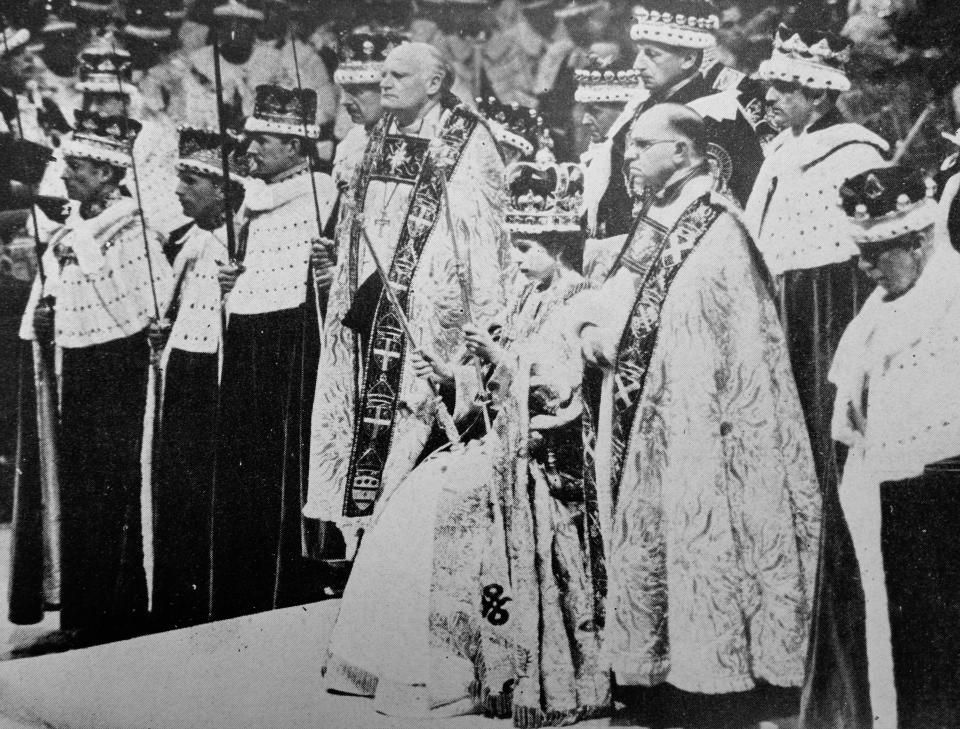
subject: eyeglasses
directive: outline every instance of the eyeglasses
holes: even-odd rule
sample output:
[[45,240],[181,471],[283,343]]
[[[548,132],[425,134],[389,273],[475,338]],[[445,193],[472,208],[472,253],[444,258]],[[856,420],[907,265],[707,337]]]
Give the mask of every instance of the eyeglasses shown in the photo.
[[659,139],[655,140],[633,140],[631,146],[634,151],[638,153],[642,153],[647,151],[657,145],[665,143],[676,143],[682,140],[674,139]]
[[917,249],[924,240],[915,233],[909,233],[890,240],[861,248],[859,252],[859,258],[874,266],[879,262],[886,253],[896,250],[911,251]]

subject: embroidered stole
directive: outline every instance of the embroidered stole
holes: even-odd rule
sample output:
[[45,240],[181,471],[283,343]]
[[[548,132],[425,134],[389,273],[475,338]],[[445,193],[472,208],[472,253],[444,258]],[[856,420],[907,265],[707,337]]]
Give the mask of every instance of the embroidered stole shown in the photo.
[[[355,402],[354,429],[343,511],[345,517],[360,517],[369,515],[380,492],[383,472],[390,451],[406,347],[406,335],[388,299],[381,293],[373,318],[370,340],[362,370],[362,385]],[[381,122],[372,134],[364,158],[355,192],[355,213],[350,232],[350,287],[355,292],[361,239],[361,215],[370,179],[414,185],[411,200],[389,269],[388,278],[399,302],[407,314],[410,287],[423,248],[440,216],[441,206],[440,170],[436,168],[428,151],[430,140],[386,134],[391,121],[389,117]],[[478,118],[461,105],[453,109],[441,133],[442,140],[453,153],[454,163],[446,169],[447,181],[454,174],[467,144],[478,123]]]
[[[651,245],[652,255],[648,254],[636,300],[620,340],[614,371],[612,413],[613,421],[611,463],[611,503],[616,504],[625,460],[630,447],[630,436],[651,358],[656,344],[662,310],[672,283],[685,261],[715,221],[724,211],[723,207],[713,203],[709,193],[700,197],[687,207],[669,231],[653,221],[645,220],[628,240],[621,255],[622,265],[630,266],[644,249],[633,244],[638,241],[643,246]],[[595,480],[595,471],[587,470],[588,478]]]

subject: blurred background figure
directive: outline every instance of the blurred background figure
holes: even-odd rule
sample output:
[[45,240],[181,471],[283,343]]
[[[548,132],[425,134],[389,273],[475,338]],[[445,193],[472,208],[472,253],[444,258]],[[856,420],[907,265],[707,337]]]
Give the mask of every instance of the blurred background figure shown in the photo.
[[579,119],[575,118],[574,108],[576,87],[575,70],[584,64],[594,43],[612,44],[618,50],[613,54],[607,44],[599,54],[607,57],[620,55],[619,47],[626,33],[627,20],[620,4],[613,0],[572,0],[567,4],[556,7],[554,11],[555,26],[538,68],[536,87],[540,110],[550,128],[556,144],[558,159],[574,159],[583,150],[585,143],[578,145]]
[[601,239],[626,234],[632,222],[632,205],[623,184],[611,184],[611,180],[622,176],[623,160],[623,146],[615,145],[614,140],[633,119],[639,107],[650,94],[640,82],[640,74],[626,59],[591,54],[586,63],[575,71],[578,86],[575,95],[576,113],[582,113],[580,124],[583,132],[589,136],[588,145],[580,158],[585,171],[584,201],[587,233],[590,239]]

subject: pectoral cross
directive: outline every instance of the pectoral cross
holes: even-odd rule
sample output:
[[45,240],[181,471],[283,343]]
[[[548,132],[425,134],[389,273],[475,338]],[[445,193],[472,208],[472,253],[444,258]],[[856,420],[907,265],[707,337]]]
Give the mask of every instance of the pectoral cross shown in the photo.
[[391,219],[386,216],[386,210],[384,209],[381,214],[381,216],[377,218],[373,221],[378,230],[378,235],[382,237],[384,233],[384,229],[391,223]]

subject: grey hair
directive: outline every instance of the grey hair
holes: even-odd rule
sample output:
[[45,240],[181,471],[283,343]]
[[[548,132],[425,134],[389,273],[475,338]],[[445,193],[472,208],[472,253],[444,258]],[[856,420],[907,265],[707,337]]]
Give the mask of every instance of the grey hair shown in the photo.
[[439,49],[435,46],[424,42],[410,42],[404,44],[396,49],[419,57],[423,65],[422,71],[433,76],[438,76],[441,81],[441,91],[449,92],[452,88],[455,77],[453,70],[446,61]]

